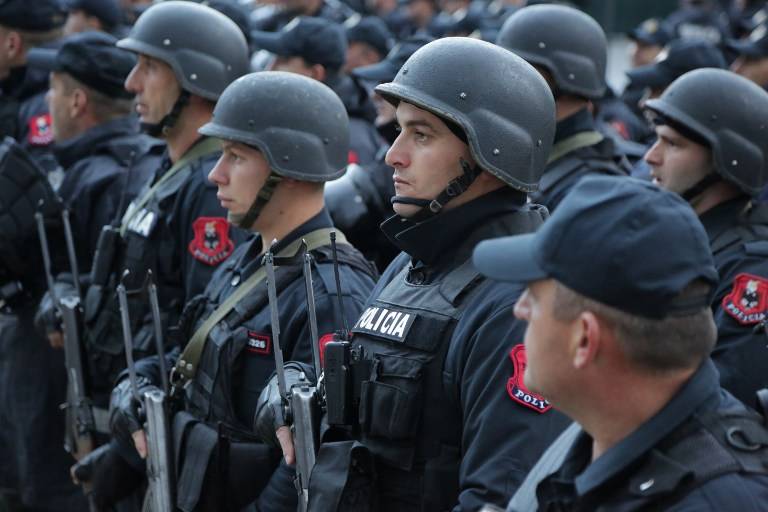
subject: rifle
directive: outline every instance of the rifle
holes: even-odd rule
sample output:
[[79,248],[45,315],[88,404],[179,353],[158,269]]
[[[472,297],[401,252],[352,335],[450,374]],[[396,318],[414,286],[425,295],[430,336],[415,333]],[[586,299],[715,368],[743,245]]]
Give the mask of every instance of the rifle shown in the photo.
[[[76,296],[58,297],[52,273],[50,252],[43,215],[39,212],[35,213],[35,219],[42,252],[45,273],[51,299],[61,319],[63,327],[66,374],[67,372],[67,403],[62,406],[67,409],[67,432],[65,436],[65,448],[77,460],[91,452],[97,446],[94,437],[96,430],[92,401],[88,396],[84,371],[83,356],[80,333],[82,324],[82,311],[77,264],[68,210],[64,208],[61,212],[69,261],[75,281]],[[84,482],[82,485],[89,500],[89,508],[96,511],[91,492],[90,483]]]
[[[265,256],[265,264],[267,277],[268,297],[271,314],[271,323],[278,387],[285,409],[285,418],[290,425],[296,449],[296,487],[299,497],[299,512],[305,512],[308,507],[309,478],[315,463],[316,454],[319,444],[319,423],[321,408],[321,395],[318,387],[312,384],[302,372],[298,382],[288,389],[286,384],[283,354],[279,339],[280,331],[275,275],[274,269],[275,259],[271,249]],[[320,372],[320,358],[317,343],[317,324],[311,273],[311,255],[306,252],[305,242],[300,250],[304,255],[303,269],[307,298],[307,303],[314,363],[316,372]]]
[[168,380],[165,364],[165,356],[162,335],[162,329],[157,291],[151,271],[148,272],[146,287],[150,302],[155,336],[155,340],[162,381],[162,390],[153,389],[140,395],[138,388],[138,381],[133,353],[133,340],[131,330],[126,290],[123,279],[130,273],[126,270],[117,289],[129,377],[134,398],[140,403],[146,419],[145,431],[147,438],[147,475],[149,484],[144,503],[143,510],[155,512],[172,512],[175,508],[174,494],[172,444],[170,440]]

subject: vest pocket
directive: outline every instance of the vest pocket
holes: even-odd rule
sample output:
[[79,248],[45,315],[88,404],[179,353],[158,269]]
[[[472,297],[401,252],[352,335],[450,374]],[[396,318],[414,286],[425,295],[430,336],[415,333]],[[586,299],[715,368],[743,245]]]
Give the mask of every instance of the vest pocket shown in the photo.
[[362,383],[360,406],[360,421],[363,432],[369,436],[395,440],[407,440],[415,437],[421,413],[423,396],[422,377],[424,363],[420,360],[398,356],[379,354],[375,355],[371,379]]

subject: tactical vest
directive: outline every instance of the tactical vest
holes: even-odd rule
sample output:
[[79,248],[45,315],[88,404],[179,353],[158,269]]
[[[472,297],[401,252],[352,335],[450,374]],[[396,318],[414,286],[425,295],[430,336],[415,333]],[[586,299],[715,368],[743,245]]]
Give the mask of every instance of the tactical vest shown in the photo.
[[[160,186],[152,197],[131,218],[122,237],[112,236],[112,242],[115,246],[109,250],[100,246],[93,264],[94,268],[110,268],[105,283],[93,283],[89,288],[85,303],[86,341],[95,384],[107,384],[113,382],[119,372],[125,368],[123,338],[118,301],[113,291],[119,283],[124,269],[130,270],[124,281],[128,294],[128,303],[136,354],[140,357],[154,353],[152,330],[139,330],[149,313],[149,305],[142,290],[145,282],[147,270],[152,270],[157,284],[161,317],[164,328],[176,325],[184,304],[185,292],[179,262],[180,252],[176,244],[177,236],[169,230],[168,217],[181,187],[192,173],[202,173],[202,164],[208,159],[206,155],[187,164]],[[131,205],[135,206],[152,184],[148,182]],[[100,256],[111,260],[107,262],[99,261]]]
[[[450,510],[458,500],[461,453],[462,413],[457,404],[444,398],[451,392],[443,385],[443,371],[454,330],[467,307],[491,283],[480,275],[469,258],[439,275],[430,284],[417,284],[420,279],[409,278],[409,272],[419,272],[406,264],[366,308],[352,329],[352,345],[370,365],[370,375],[361,385],[358,417],[360,440],[377,460],[378,487],[395,496],[402,490],[404,494],[419,501],[422,510]],[[524,223],[536,217],[541,223],[540,213],[531,210],[515,213],[503,219],[508,227],[519,219]],[[507,234],[531,231],[530,229],[511,229]],[[459,249],[456,254],[467,253]]]
[[[692,491],[715,478],[732,473],[749,474],[768,474],[768,430],[759,415],[745,409],[733,411],[709,411],[692,416],[644,457],[641,463],[633,469],[630,476],[618,477],[592,497],[588,496],[577,510],[629,512],[643,510],[666,510],[681,500]],[[577,437],[579,430],[572,426],[547,450],[510,502],[508,512],[520,512],[535,509],[537,486],[561,465],[570,447]],[[549,510],[543,503],[539,503],[539,510]]]
[[717,262],[724,254],[729,252],[740,244],[745,244],[745,248],[749,254],[750,249],[763,249],[759,254],[764,254],[766,247],[756,247],[755,244],[760,244],[768,246],[768,205],[763,203],[752,204],[746,213],[740,217],[738,222],[734,227],[725,230],[710,241],[713,253]]
[[[262,282],[233,308],[209,333],[194,376],[185,390],[186,411],[178,414],[174,421],[174,435],[178,456],[192,458],[185,461],[179,459],[177,467],[182,468],[178,483],[181,510],[194,510],[200,499],[204,503],[217,500],[209,494],[215,492],[217,486],[231,488],[217,510],[237,510],[255,498],[271,476],[278,458],[273,450],[262,444],[251,434],[252,426],[243,424],[237,417],[234,404],[233,373],[236,362],[248,345],[250,338],[243,323],[268,306],[266,280]],[[194,325],[194,332],[226,298],[222,293],[235,277],[235,269],[242,262],[228,261],[216,282],[209,285],[206,296],[200,296],[185,310],[182,324]],[[323,246],[310,252],[313,256],[313,274],[319,277],[330,294],[336,293],[331,246]],[[373,276],[375,272],[359,253],[346,244],[338,244],[337,251],[339,264],[349,266]],[[276,267],[276,290],[282,290],[302,276],[302,267]],[[265,384],[274,370],[274,362],[265,367],[262,379]],[[245,485],[232,485],[232,481],[245,475],[249,478]],[[254,474],[255,461],[261,461],[261,466]],[[187,315],[194,315],[195,319],[190,322]],[[220,297],[215,302],[207,297]],[[248,375],[258,380],[260,376]],[[212,463],[217,467],[210,471]]]
[[597,132],[580,132],[555,144],[546,169],[540,180],[537,192],[531,194],[532,202],[547,205],[548,199],[554,197],[564,188],[571,186],[581,175],[596,173],[608,175],[625,176],[629,174],[630,170],[628,161],[615,153],[612,141],[606,139]]

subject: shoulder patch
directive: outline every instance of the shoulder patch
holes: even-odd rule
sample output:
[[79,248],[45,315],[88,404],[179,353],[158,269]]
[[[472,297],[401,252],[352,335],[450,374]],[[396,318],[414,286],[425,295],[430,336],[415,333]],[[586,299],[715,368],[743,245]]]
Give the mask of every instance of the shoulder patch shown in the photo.
[[51,123],[51,115],[47,113],[41,115],[32,117],[29,121],[28,126],[29,131],[28,136],[28,144],[35,146],[47,146],[53,142],[53,135]]
[[215,266],[228,258],[232,253],[234,249],[234,243],[229,236],[229,225],[226,219],[222,217],[200,217],[193,222],[194,239],[189,244],[188,249],[190,253],[195,259],[211,266]]
[[527,358],[524,345],[520,344],[513,347],[510,351],[509,356],[512,361],[514,369],[514,375],[508,379],[506,389],[511,399],[539,413],[544,413],[551,409],[552,405],[540,395],[531,392],[523,385],[523,376],[527,362]]
[[768,307],[768,279],[742,272],[735,277],[733,286],[729,294],[722,299],[722,308],[742,325],[751,325],[759,323],[765,320]]
[[261,334],[253,331],[247,331],[248,337],[247,350],[252,353],[264,355],[271,355],[271,337],[265,334]]

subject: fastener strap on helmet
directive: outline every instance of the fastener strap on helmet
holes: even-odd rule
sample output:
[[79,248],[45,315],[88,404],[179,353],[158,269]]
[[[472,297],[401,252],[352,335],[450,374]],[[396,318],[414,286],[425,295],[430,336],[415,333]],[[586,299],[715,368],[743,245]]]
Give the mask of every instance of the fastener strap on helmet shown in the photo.
[[228,213],[228,221],[233,224],[244,229],[250,229],[253,224],[263,209],[271,198],[278,183],[282,182],[282,177],[273,172],[269,176],[257,195],[257,196],[250,208],[245,214],[238,214]]
[[683,199],[689,202],[696,197],[703,193],[708,188],[722,179],[719,174],[713,172],[707,175],[694,185],[680,194]]
[[392,204],[399,203],[419,206],[423,209],[417,213],[410,219],[416,222],[420,222],[430,217],[439,213],[448,202],[466,191],[480,174],[482,171],[478,166],[471,167],[464,159],[460,158],[459,162],[463,170],[463,174],[450,181],[444,190],[435,199],[431,200],[394,195],[391,199]]
[[168,114],[167,114],[157,123],[140,123],[140,127],[143,132],[153,137],[159,137],[166,134],[175,124],[184,106],[186,106],[189,101],[189,92],[182,90],[179,96]]

